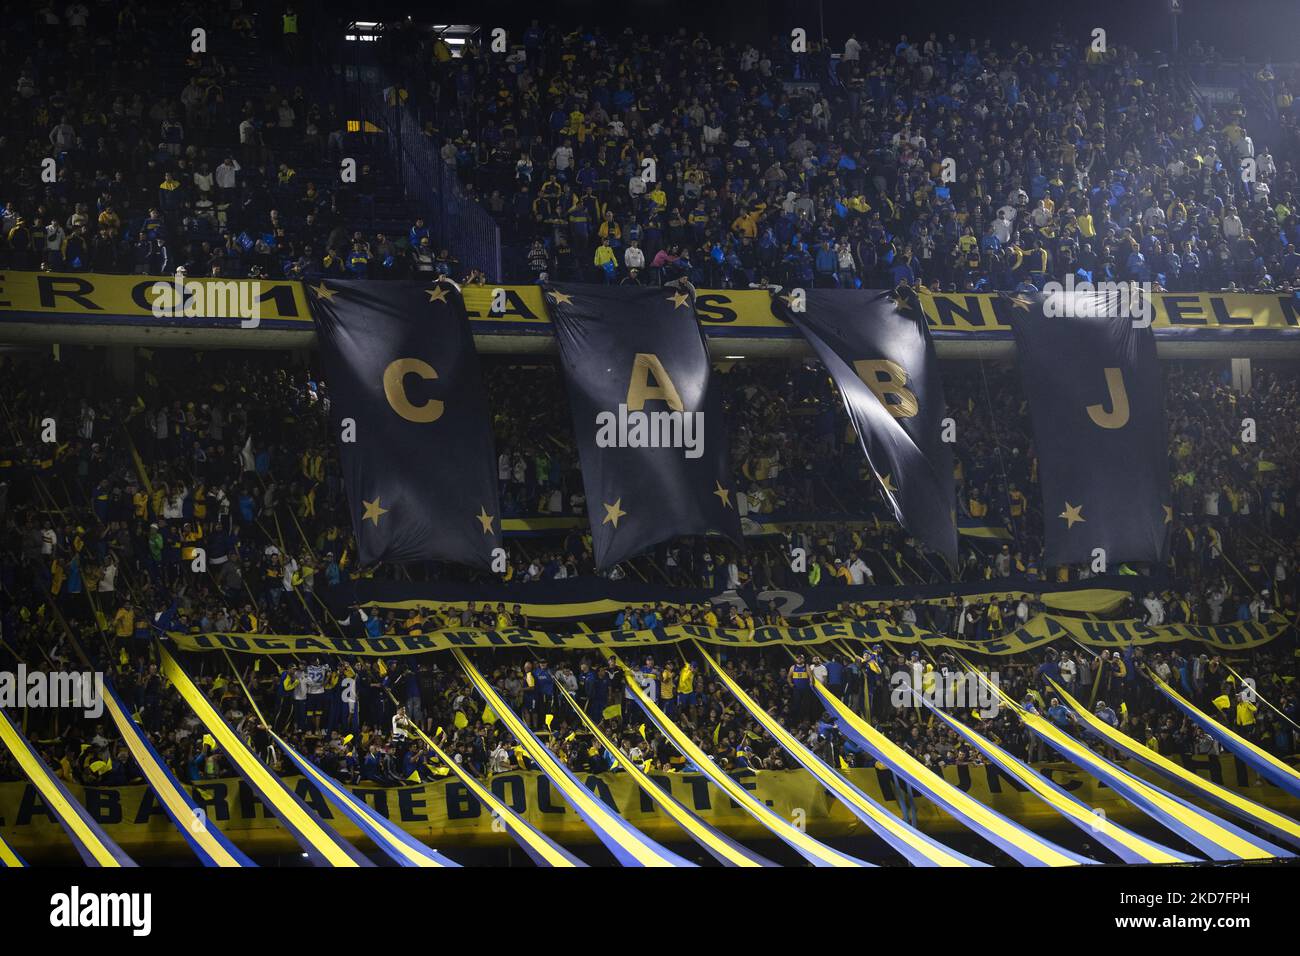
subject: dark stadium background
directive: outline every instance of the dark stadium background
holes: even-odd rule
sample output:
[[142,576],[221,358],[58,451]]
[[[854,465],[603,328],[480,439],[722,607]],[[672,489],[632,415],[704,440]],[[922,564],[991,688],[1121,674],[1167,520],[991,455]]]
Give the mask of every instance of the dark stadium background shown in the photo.
[[[837,50],[850,31],[888,38],[903,33],[924,38],[930,31],[1029,40],[1048,36],[1057,28],[1086,34],[1098,26],[1114,31],[1113,41],[1145,51],[1170,51],[1172,31],[1168,0],[1096,0],[1084,3],[1041,2],[1034,0],[891,2],[839,0],[691,3],[669,0],[551,0],[545,3],[484,3],[467,0],[430,4],[404,0],[370,3],[329,2],[314,6],[320,13],[341,19],[382,20],[408,15],[420,19],[525,29],[534,17],[560,26],[598,24],[608,29],[623,27],[702,30],[714,37],[758,41],[800,25],[809,30],[811,40],[820,20]],[[1282,60],[1294,59],[1300,39],[1300,5],[1288,0],[1184,0],[1177,31],[1185,43],[1195,36],[1217,47],[1224,56]]]

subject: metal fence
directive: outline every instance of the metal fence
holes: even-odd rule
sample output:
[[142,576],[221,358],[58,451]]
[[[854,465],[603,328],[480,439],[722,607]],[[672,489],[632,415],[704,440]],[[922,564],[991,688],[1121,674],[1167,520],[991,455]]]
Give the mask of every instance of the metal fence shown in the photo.
[[410,102],[390,105],[384,91],[393,85],[386,71],[361,49],[371,44],[349,44],[340,57],[326,68],[335,98],[346,106],[349,119],[368,120],[381,130],[405,196],[418,208],[430,210],[429,226],[434,247],[446,247],[459,259],[463,273],[476,268],[491,282],[503,281],[500,229],[489,213],[466,193],[454,168],[442,162],[436,141],[423,133],[421,113]]
[[460,261],[463,271],[478,269],[492,282],[502,281],[501,244],[499,227],[488,212],[464,191],[454,168],[442,161],[436,141],[424,133],[414,110],[404,103],[391,104],[385,100],[383,87],[366,83],[361,88],[364,114],[383,131],[397,166],[402,187],[408,197],[433,211],[433,218],[429,224],[436,246],[449,248]]

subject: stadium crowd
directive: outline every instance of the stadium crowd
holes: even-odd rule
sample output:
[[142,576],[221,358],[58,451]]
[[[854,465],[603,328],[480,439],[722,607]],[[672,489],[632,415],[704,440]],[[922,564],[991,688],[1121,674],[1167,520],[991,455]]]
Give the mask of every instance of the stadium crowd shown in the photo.
[[[534,22],[508,55],[490,55],[472,41],[454,51],[443,36],[396,23],[372,46],[393,79],[389,101],[424,118],[422,148],[497,220],[506,239],[504,281],[550,278],[652,283],[687,274],[699,287],[924,285],[943,290],[1027,290],[1067,275],[1144,282],[1170,290],[1230,288],[1291,290],[1300,278],[1296,168],[1300,144],[1289,78],[1267,75],[1268,116],[1250,117],[1241,101],[1211,106],[1179,72],[1115,45],[1099,56],[1059,35],[1036,47],[977,38],[847,39],[833,58],[828,43],[796,55],[776,38],[764,46],[724,43],[680,29],[656,35],[563,29]],[[388,155],[347,124],[336,93],[279,51],[314,24],[289,11],[274,25],[241,10],[186,3],[178,18],[165,3],[57,6],[30,0],[0,40],[0,85],[10,92],[0,124],[0,266],[20,269],[232,276],[381,278],[461,273],[454,248],[436,248],[432,208],[399,222],[375,213],[386,193],[402,208]],[[208,53],[190,50],[188,28],[198,23],[211,31]],[[344,156],[361,159],[355,182],[342,181],[335,167]],[[322,21],[308,41],[342,43]],[[1256,122],[1275,132],[1277,142],[1255,142]]]
[[[10,269],[170,276],[182,267],[190,277],[376,278],[451,271],[455,257],[431,245],[430,231],[403,198],[387,154],[347,122],[342,93],[280,49],[291,40],[287,23],[258,26],[251,6],[187,3],[179,5],[144,0],[123,4],[57,4],[27,0],[6,11],[6,30],[0,38],[0,87],[5,91],[0,128],[0,263]],[[206,51],[193,50],[193,28],[206,29]],[[356,160],[355,176],[345,178],[339,169],[344,156]]]
[[[319,595],[331,585],[373,575],[464,580],[465,571],[448,567],[357,568],[336,456],[326,428],[327,384],[268,355],[145,351],[138,390],[116,384],[93,354],[67,348],[60,359],[6,356],[0,384],[0,651],[7,661],[76,666],[69,632],[95,653],[110,639],[119,656],[107,660],[152,732],[176,734],[167,754],[182,775],[228,771],[160,680],[148,649],[152,635],[168,631],[418,634],[444,627],[534,627],[517,603],[334,616]],[[742,363],[723,375],[736,469],[753,490],[752,514],[776,521],[800,508],[782,537],[755,537],[744,552],[710,539],[680,539],[622,567],[619,573],[705,587],[920,583],[940,578],[882,508],[871,523],[849,522],[837,501],[862,501],[872,489],[839,402],[823,376],[795,361]],[[1166,366],[1171,458],[1176,489],[1175,547],[1164,587],[1116,613],[1151,623],[1268,621],[1276,608],[1295,622],[1296,440],[1284,425],[1294,417],[1298,379],[1284,369],[1257,369],[1251,394],[1232,392],[1215,366],[1172,362]],[[412,720],[430,732],[442,726],[460,757],[481,770],[503,746],[517,764],[509,739],[468,703],[469,687],[436,656],[408,661],[315,661],[281,674],[267,661],[249,676],[264,713],[292,728],[305,748],[350,779],[410,778],[409,761],[431,766],[414,742],[393,740],[391,689]],[[1086,576],[1086,569],[1042,569],[1033,443],[1012,373],[995,367],[976,372],[944,369],[959,428],[957,449],[963,510],[970,519],[1005,531],[1005,544],[964,539],[964,579],[1034,590]],[[498,447],[513,465],[501,480],[519,515],[542,514],[557,495],[569,514],[582,508],[572,435],[554,367],[489,361],[485,366]],[[1043,609],[1037,601],[954,597],[845,606],[822,619],[886,619],[976,641],[1005,634]],[[735,766],[787,766],[716,686],[697,659],[678,712],[710,750]],[[510,584],[526,602],[529,582],[593,574],[589,541],[578,521],[563,535],[510,542]],[[1182,753],[1204,744],[1179,717],[1150,697],[1130,661],[1114,690],[1098,678],[1098,692],[1133,733]],[[756,652],[729,656],[743,683],[791,719],[820,751],[859,760],[818,714],[803,711],[780,676],[789,661]],[[782,621],[776,607],[658,605],[629,607],[601,626],[636,628],[685,622],[743,628]],[[892,708],[872,715],[930,763],[979,759],[928,724],[915,727]],[[1224,671],[1200,649],[1158,653],[1202,704],[1223,698]],[[495,655],[479,661],[539,730],[546,712],[571,725],[558,703],[519,695],[526,662]],[[80,723],[42,740],[82,778],[103,749]],[[190,660],[235,723],[257,730],[237,683],[201,656]],[[881,707],[890,695],[879,674],[870,696],[857,695],[872,661],[839,658],[835,682],[857,706]],[[1295,709],[1285,659],[1265,650],[1248,665],[1283,709]],[[995,664],[1011,693],[1024,700],[1042,655]],[[1289,727],[1260,708],[1250,724],[1261,743],[1281,748]],[[623,736],[648,759],[670,760],[663,741],[620,724]],[[602,661],[570,655],[554,663],[556,679],[602,671]],[[562,743],[576,766],[602,759],[580,735]],[[785,555],[793,545],[809,547],[810,570],[795,575]],[[999,737],[1028,752],[1033,742],[1000,717]],[[1249,412],[1260,424],[1259,442],[1241,442],[1240,421]],[[1068,656],[1086,692],[1093,664],[1076,651]],[[187,547],[207,549],[208,573],[191,574]],[[676,652],[655,651],[660,697],[669,697],[662,672]],[[890,674],[913,664],[890,651],[875,662]],[[617,675],[604,668],[606,706],[618,702]],[[356,698],[351,717],[338,710],[347,680]],[[100,769],[130,767],[110,746]],[[47,416],[56,420],[58,441],[40,441]],[[999,384],[989,394],[973,386],[990,370]],[[1228,716],[1235,721],[1240,690],[1230,687]]]
[[[214,655],[190,655],[189,666],[207,697],[246,741],[278,771],[294,770],[272,743],[262,719],[326,771],[349,784],[391,786],[432,781],[449,773],[423,739],[428,734],[468,773],[482,775],[537,767],[449,657],[436,654],[413,658],[311,658],[286,664],[277,659],[238,658],[239,677]],[[1104,720],[1163,755],[1205,756],[1219,754],[1219,744],[1171,706],[1137,669],[1147,665],[1220,720],[1274,754],[1294,753],[1299,709],[1285,653],[1264,650],[1237,664],[1242,681],[1216,652],[1140,648],[1123,654],[1051,650],[996,660],[980,668],[1012,699],[1112,757],[1116,754],[1063,705],[1047,676],[1061,684]],[[954,656],[941,650],[929,661],[918,651],[877,646],[849,654],[831,647],[795,652],[779,649],[722,651],[722,664],[752,698],[822,758],[839,767],[872,767],[875,761],[844,736],[814,694],[814,678],[929,767],[983,765],[987,758],[916,703],[907,687],[929,694],[963,670]],[[545,656],[494,652],[477,654],[477,665],[516,713],[577,772],[608,772],[622,758],[654,771],[687,770],[691,766],[645,715],[627,690],[617,667],[595,654],[567,653]],[[727,771],[794,769],[797,765],[717,679],[699,655],[686,648],[629,649],[622,655],[644,692],[714,760]],[[236,774],[223,752],[151,662],[140,667],[126,652],[112,671],[116,687],[179,778],[195,784]],[[138,771],[109,722],[55,717],[36,737],[51,766],[67,781],[111,786],[139,781]],[[1021,758],[1036,761],[1059,759],[1018,719],[1012,707],[969,689],[939,706]],[[606,751],[584,727],[560,687],[619,745],[622,757]],[[21,779],[16,763],[0,756],[0,779]]]
[[[454,55],[444,41],[396,28],[376,48],[407,89],[397,99],[428,116],[428,145],[520,245],[506,261],[509,277],[645,282],[686,275],[702,287],[797,285],[1028,290],[1069,274],[1148,281],[1170,289],[1291,288],[1298,282],[1296,118],[1285,80],[1272,80],[1281,137],[1256,144],[1241,104],[1209,109],[1175,76],[1118,47],[1097,58],[1061,37],[1037,49],[979,39],[847,40],[840,56],[715,43],[702,36],[569,33],[535,24],[510,56]],[[150,641],[166,631],[417,634],[444,626],[527,627],[519,603],[333,616],[321,593],[357,577],[466,581],[471,572],[445,566],[358,568],[335,448],[327,430],[328,382],[276,355],[142,351],[138,383],[114,382],[99,355],[66,347],[56,357],[0,356],[0,663],[77,667],[73,638],[102,664],[182,780],[230,776],[232,769],[158,671]],[[353,183],[337,183],[332,164],[361,148],[327,91],[266,82],[292,72],[297,39],[232,7],[83,4],[31,3],[0,39],[0,266],[9,269],[271,277],[465,275],[452,250],[434,250],[425,218],[377,231],[376,195],[392,188],[380,156]],[[1233,661],[1292,722],[1300,495],[1299,380],[1291,369],[1257,365],[1251,392],[1234,392],[1216,365],[1167,363],[1165,387],[1174,508],[1172,557],[1153,591],[1117,612],[1153,624],[1289,620],[1287,637]],[[672,540],[610,574],[711,589],[916,584],[951,580],[890,520],[825,371],[801,362],[756,361],[720,368],[741,517],[777,526],[742,550],[710,538]],[[326,770],[349,782],[391,785],[445,775],[414,729],[441,735],[455,758],[476,775],[529,764],[447,658],[237,660],[263,715]],[[987,364],[943,367],[957,434],[959,512],[965,524],[994,535],[964,537],[959,578],[1038,590],[1089,576],[1085,568],[1044,568],[1033,432],[1012,370]],[[1145,663],[1274,753],[1295,752],[1294,725],[1258,703],[1218,656],[1197,646],[1108,655],[1056,648],[996,661],[999,683],[1014,699],[1081,734],[1043,680],[1056,675],[1100,714],[1163,753],[1208,754],[1216,747],[1156,695],[1139,673]],[[748,691],[827,759],[870,767],[813,701],[812,673],[932,767],[983,759],[891,689],[895,673],[934,682],[957,661],[884,646],[849,655],[829,646],[826,661],[770,650],[727,653],[724,663]],[[581,516],[585,504],[564,391],[554,364],[485,361],[504,517]],[[626,757],[663,770],[686,766],[625,695],[617,672],[596,655],[560,654],[547,661],[506,652],[475,656],[495,685],[575,770],[611,767],[554,690],[560,684],[616,733]],[[730,769],[791,766],[688,647],[626,656],[642,682],[703,748]],[[841,607],[826,619],[885,618],[976,641],[1004,633],[1043,610],[1038,601],[954,597]],[[70,782],[122,784],[137,774],[111,726],[49,712],[29,728],[52,765]],[[523,601],[530,583],[595,574],[581,520],[560,534],[511,540],[506,580]],[[222,657],[185,657],[209,697],[270,762],[288,772]],[[604,624],[630,628],[686,622],[745,628],[781,620],[775,606],[630,606]],[[290,55],[276,72],[159,42],[204,11],[217,32]],[[1022,757],[1047,756],[1005,707],[979,725]],[[0,755],[0,780],[21,776],[9,755]],[[789,567],[794,547],[809,553],[807,571]],[[196,547],[208,554],[206,573],[189,570]],[[1256,441],[1241,437],[1245,417],[1259,423]]]
[[[0,431],[0,571],[9,613],[40,608],[45,593],[80,611],[87,592],[133,602],[144,629],[163,613],[172,629],[251,630],[250,619],[277,630],[317,629],[315,602],[297,598],[354,576],[393,576],[395,568],[358,568],[336,451],[327,428],[328,386],[304,368],[285,369],[274,355],[145,351],[139,389],[116,384],[92,353],[69,352],[62,359],[9,357],[0,388],[6,427]],[[613,573],[666,585],[808,587],[830,584],[914,585],[952,580],[896,525],[882,504],[841,405],[824,375],[798,362],[755,360],[722,375],[739,509],[757,533],[744,551],[711,537],[670,541]],[[1236,618],[1238,605],[1258,602],[1295,612],[1294,545],[1300,526],[1300,449],[1292,429],[1300,383],[1292,372],[1259,368],[1250,394],[1234,393],[1216,367],[1168,364],[1168,409],[1175,512],[1168,589],[1138,615],[1209,623]],[[1088,568],[1043,568],[1034,443],[1013,373],[993,367],[998,388],[986,391],[981,380],[990,371],[944,368],[945,385],[958,427],[956,450],[960,519],[998,536],[963,536],[961,580],[1016,578],[1049,583],[1085,578]],[[572,516],[573,526],[553,534],[511,540],[506,580],[513,586],[593,574],[572,426],[555,367],[498,360],[485,365],[499,456],[498,470],[506,516]],[[454,580],[470,572],[438,564],[402,569],[405,578]],[[189,574],[189,548],[203,547],[210,559],[208,577]],[[806,548],[808,571],[790,569],[790,547]],[[1243,416],[1258,423],[1254,443],[1240,438]],[[42,441],[48,419],[56,428],[55,441]]]
[[509,278],[551,277],[640,283],[687,275],[699,286],[735,288],[766,285],[888,288],[904,283],[946,290],[1027,290],[1071,274],[1102,280],[1133,280],[1172,290],[1237,287],[1291,289],[1300,276],[1296,246],[1297,118],[1287,81],[1266,73],[1277,117],[1277,142],[1257,142],[1241,101],[1210,107],[1178,71],[1117,46],[1098,54],[1058,33],[1040,47],[950,35],[887,40],[848,38],[835,58],[827,42],[796,54],[781,36],[764,45],[719,42],[681,27],[656,35],[543,26],[536,20],[508,56],[485,55],[472,45],[453,58],[442,39],[396,24],[379,45],[389,67],[414,93],[432,143],[516,242]]

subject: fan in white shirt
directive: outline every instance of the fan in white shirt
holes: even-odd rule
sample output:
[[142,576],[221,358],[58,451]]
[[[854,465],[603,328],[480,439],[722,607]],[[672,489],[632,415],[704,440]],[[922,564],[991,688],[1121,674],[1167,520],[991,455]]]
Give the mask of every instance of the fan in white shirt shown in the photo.
[[494,774],[506,773],[512,770],[510,753],[503,742],[498,742],[490,757],[489,773]]
[[410,736],[410,732],[414,726],[407,715],[405,706],[400,706],[392,719],[392,731],[391,735],[394,740],[405,740]]
[[874,583],[874,574],[868,565],[862,560],[861,556],[854,555],[849,567],[849,571],[852,584],[859,585],[866,583]]
[[115,560],[110,556],[101,569],[101,576],[97,586],[98,593],[111,593],[115,591],[115,585],[118,568]]

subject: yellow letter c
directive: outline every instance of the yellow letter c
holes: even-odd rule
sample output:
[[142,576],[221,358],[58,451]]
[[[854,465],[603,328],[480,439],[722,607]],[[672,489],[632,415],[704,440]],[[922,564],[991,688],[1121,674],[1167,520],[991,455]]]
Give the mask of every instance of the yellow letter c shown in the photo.
[[438,378],[436,371],[427,363],[419,359],[407,357],[396,360],[389,364],[385,370],[383,380],[385,395],[390,405],[398,415],[409,421],[417,423],[431,423],[441,417],[445,404],[439,400],[430,400],[418,406],[412,404],[407,396],[404,381],[406,375],[415,374],[426,380],[434,380]]

